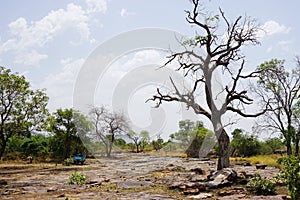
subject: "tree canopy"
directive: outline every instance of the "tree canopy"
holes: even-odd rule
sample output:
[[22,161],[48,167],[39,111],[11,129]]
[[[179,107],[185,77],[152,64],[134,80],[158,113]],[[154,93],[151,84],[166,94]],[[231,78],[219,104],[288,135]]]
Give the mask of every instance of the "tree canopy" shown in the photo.
[[260,121],[259,125],[264,128],[278,132],[282,135],[285,140],[285,144],[287,148],[288,155],[292,155],[292,142],[297,140],[296,133],[296,128],[300,127],[297,118],[299,118],[297,115],[297,103],[299,102],[300,90],[300,61],[298,57],[296,60],[296,66],[290,72],[285,65],[284,60],[273,59],[269,61],[263,63],[256,68],[261,72],[258,78],[257,87],[254,89],[261,99],[263,105],[267,105],[268,110],[265,114],[263,120]]
[[0,134],[0,158],[3,156],[8,140],[14,135],[30,136],[32,131],[39,131],[43,129],[44,123],[48,115],[48,111],[46,107],[48,102],[48,98],[46,95],[44,90],[32,90],[30,87],[30,83],[26,81],[25,77],[16,73],[12,73],[11,70],[7,69],[3,67],[0,67]]

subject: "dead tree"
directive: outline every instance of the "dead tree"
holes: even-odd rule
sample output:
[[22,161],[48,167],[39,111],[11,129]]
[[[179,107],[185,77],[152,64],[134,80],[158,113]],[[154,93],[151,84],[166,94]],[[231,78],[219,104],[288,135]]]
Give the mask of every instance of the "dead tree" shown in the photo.
[[96,138],[101,140],[100,141],[105,145],[106,155],[108,157],[110,157],[114,142],[117,136],[126,132],[128,128],[128,124],[126,119],[124,115],[121,113],[114,112],[110,112],[108,109],[103,106],[99,107],[96,107],[92,108],[89,115],[90,115],[91,121],[94,127],[95,133]]
[[[207,13],[202,13],[201,6],[198,0],[193,0],[193,7],[192,11],[186,11],[187,15],[186,19],[189,24],[198,29],[198,34],[192,39],[181,42],[184,50],[180,52],[172,52],[164,66],[170,65],[172,63],[177,62],[178,66],[177,71],[182,71],[186,78],[192,78],[193,81],[191,89],[180,90],[170,76],[170,80],[173,88],[172,91],[164,92],[158,88],[157,93],[150,99],[156,102],[158,108],[164,101],[167,102],[175,101],[185,103],[188,109],[192,109],[196,114],[203,115],[211,121],[219,144],[218,161],[217,170],[229,167],[229,149],[230,139],[224,128],[221,118],[228,110],[243,117],[255,117],[265,112],[265,110],[255,114],[247,114],[244,108],[245,105],[249,105],[253,103],[253,99],[248,96],[246,88],[242,89],[239,88],[239,82],[246,79],[256,77],[259,72],[255,71],[246,75],[242,73],[245,65],[244,57],[240,50],[243,45],[250,44],[259,44],[256,35],[258,31],[258,27],[255,21],[248,17],[239,17],[232,22],[227,19],[223,11],[219,8],[219,15],[212,16]],[[221,106],[217,105],[216,99],[218,95],[214,94],[213,86],[214,82],[213,75],[216,71],[220,71],[225,75],[230,77],[231,81],[222,88],[222,92],[225,96]],[[201,87],[204,92],[204,101],[200,101],[197,92]],[[199,50],[205,52],[205,55],[199,54]],[[222,32],[222,26],[226,28]]]

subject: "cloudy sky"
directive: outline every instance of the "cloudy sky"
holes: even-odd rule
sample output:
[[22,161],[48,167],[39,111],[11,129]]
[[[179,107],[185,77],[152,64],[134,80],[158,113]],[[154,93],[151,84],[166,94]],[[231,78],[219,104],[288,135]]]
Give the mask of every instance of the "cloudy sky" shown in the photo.
[[[92,0],[51,0],[39,1],[29,0],[25,1],[12,0],[1,2],[0,15],[0,65],[4,66],[25,75],[34,88],[46,88],[50,99],[49,108],[52,112],[58,108],[73,108],[74,92],[79,76],[87,62],[94,55],[105,50],[115,52],[123,48],[122,54],[111,55],[110,63],[102,67],[102,73],[98,72],[93,94],[93,99],[89,102],[99,105],[103,104],[109,106],[117,102],[118,106],[123,106],[138,130],[148,128],[152,122],[164,127],[164,129],[154,131],[169,132],[177,129],[177,120],[185,118],[181,105],[166,105],[163,111],[153,111],[150,104],[143,103],[153,92],[154,87],[150,87],[151,77],[144,66],[159,66],[165,58],[166,52],[157,50],[162,47],[154,41],[148,29],[157,28],[164,30],[177,32],[183,35],[192,36],[195,31],[186,23],[184,10],[191,9],[191,3],[187,0]],[[296,55],[300,55],[300,29],[298,19],[300,18],[298,10],[300,3],[295,0],[286,2],[269,0],[261,1],[257,0],[249,1],[227,0],[228,1],[214,0],[205,2],[206,8],[216,13],[219,6],[231,20],[240,15],[247,15],[256,19],[265,32],[260,33],[261,45],[253,47],[244,47],[244,51],[249,69],[256,67],[259,63],[274,58],[285,59],[288,64],[293,64],[293,60]],[[147,41],[153,41],[152,48],[138,44],[133,47],[129,45],[140,39]],[[125,86],[130,90],[130,83],[135,85],[132,90],[127,92],[124,98],[117,92]],[[157,85],[163,85],[165,81],[153,78],[153,83]],[[146,32],[131,33],[130,31],[146,29]],[[105,63],[104,58],[100,58],[98,65]],[[154,116],[159,116],[164,119],[154,121]],[[117,42],[116,37],[125,35],[125,37]],[[89,84],[89,77],[85,81],[78,84]],[[128,81],[135,79],[139,81],[133,82]],[[166,46],[169,41],[164,41]]]

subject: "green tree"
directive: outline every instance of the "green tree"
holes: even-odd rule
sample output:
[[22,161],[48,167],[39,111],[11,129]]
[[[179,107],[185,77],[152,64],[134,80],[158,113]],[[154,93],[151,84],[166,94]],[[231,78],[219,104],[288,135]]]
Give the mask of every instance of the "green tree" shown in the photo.
[[91,129],[91,124],[86,117],[78,112],[71,109],[58,109],[53,115],[50,124],[50,129],[54,134],[52,142],[52,150],[54,153],[54,155],[63,158],[69,158],[72,153],[86,152],[86,150],[80,138],[81,137],[85,137],[86,133],[88,133]]
[[21,150],[23,155],[27,157],[29,156],[36,157],[41,157],[43,158],[49,155],[49,150],[50,142],[49,137],[47,137],[41,134],[36,134],[38,135],[32,135],[31,137],[24,139],[21,145]]
[[21,135],[29,137],[32,131],[39,131],[43,129],[46,118],[48,111],[46,107],[48,102],[48,98],[46,95],[44,90],[34,90],[36,91],[30,89],[30,83],[26,81],[25,77],[20,75],[16,73],[12,73],[11,70],[0,67],[0,134],[0,159],[3,155],[8,141],[12,136],[17,135]]
[[[295,104],[292,109],[293,109],[293,123],[294,123],[297,130],[296,131],[295,140],[294,138],[295,148],[295,156],[299,156],[299,150],[300,134],[300,95],[298,96],[298,100]],[[298,60],[298,64],[300,64],[299,62]]]
[[161,135],[157,135],[157,139],[152,141],[152,145],[155,150],[157,151],[163,148],[164,144],[164,140],[159,136]]
[[137,133],[131,130],[131,132],[130,130],[128,134],[127,132],[127,136],[132,140],[135,145],[136,149],[136,152],[139,153],[139,152],[144,150],[145,146],[149,143],[150,136],[149,138],[149,132],[144,130],[139,133]]
[[116,138],[114,142],[114,146],[115,145],[119,147],[124,148],[126,145],[126,141],[124,139],[120,138]]
[[[202,157],[206,156],[209,152],[210,148],[214,146],[215,142],[215,137],[213,132],[204,127],[203,122],[199,121],[194,122],[190,120],[182,120],[180,121],[179,122],[179,128],[178,132],[175,133],[170,135],[171,141],[174,143],[178,143],[181,148],[186,148],[185,151],[189,158],[190,157],[197,157],[201,156]],[[204,141],[205,143],[206,144],[202,145]]]
[[[253,99],[247,94],[248,88],[242,88],[240,82],[254,77],[259,72],[255,71],[248,74],[244,73],[245,63],[244,56],[241,52],[242,46],[252,44],[258,44],[257,36],[258,26],[254,20],[240,16],[233,21],[227,19],[223,11],[219,9],[219,14],[213,15],[202,8],[203,4],[200,0],[192,0],[193,7],[190,11],[186,11],[188,23],[198,30],[194,38],[180,42],[183,47],[181,51],[172,52],[164,66],[176,63],[176,70],[182,73],[190,82],[193,81],[190,87],[185,85],[181,88],[170,78],[172,89],[169,91],[162,91],[166,89],[157,88],[157,94],[150,99],[157,102],[157,108],[164,102],[180,102],[186,104],[188,109],[192,109],[197,114],[207,117],[211,122],[213,126],[215,135],[218,141],[218,170],[229,167],[230,162],[229,158],[230,154],[230,140],[223,123],[221,119],[225,113],[232,112],[243,117],[256,117],[265,112],[264,108],[261,112],[254,114],[245,113],[244,105],[245,106],[253,103]],[[222,71],[222,75],[229,81],[222,86],[215,76],[219,70]],[[216,91],[216,85],[220,86],[218,91]],[[203,93],[203,96],[198,95]]]
[[297,102],[300,94],[300,62],[298,57],[297,60],[296,67],[290,72],[285,68],[283,60],[273,59],[270,61],[262,63],[261,65],[257,67],[257,70],[261,71],[258,78],[257,87],[255,90],[261,98],[263,104],[267,105],[268,110],[265,114],[263,120],[260,120],[260,126],[269,130],[271,129],[276,132],[278,132],[283,136],[285,144],[287,148],[287,154],[292,156],[292,143],[296,138],[296,133],[294,127],[293,121],[294,111],[294,106]]
[[265,142],[270,148],[271,146],[272,152],[272,153],[276,153],[276,151],[280,150],[284,147],[284,143],[280,140],[282,139],[276,138],[270,138],[265,141]]
[[178,132],[175,133],[170,135],[170,139],[171,138],[179,143],[182,148],[184,148],[190,145],[193,140],[196,136],[197,132],[195,130],[203,127],[203,123],[198,121],[199,122],[194,122],[188,119],[187,120],[183,120],[179,121],[179,128]]
[[214,133],[210,130],[202,126],[204,125],[201,122],[201,126],[196,126],[194,130],[192,131],[192,135],[194,135],[194,137],[192,141],[186,151],[187,156],[190,157],[198,157],[202,158],[206,156],[214,145],[216,144],[216,139]]
[[233,136],[233,138],[231,144],[231,155],[235,156],[250,157],[248,156],[258,155],[260,152],[260,143],[256,137],[252,135],[243,134],[243,131],[240,129],[235,129],[232,134]]

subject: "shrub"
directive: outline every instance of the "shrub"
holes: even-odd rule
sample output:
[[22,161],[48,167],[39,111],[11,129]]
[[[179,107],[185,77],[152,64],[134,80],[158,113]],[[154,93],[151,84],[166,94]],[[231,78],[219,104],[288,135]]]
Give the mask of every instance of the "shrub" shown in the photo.
[[70,166],[71,165],[73,161],[72,158],[69,158],[65,159],[65,164],[66,166]]
[[271,180],[266,179],[268,178],[262,178],[259,174],[255,174],[255,176],[251,179],[250,180],[248,184],[248,189],[249,191],[254,193],[258,195],[275,195],[276,193],[276,184]]
[[69,178],[69,180],[68,184],[71,185],[75,184],[80,185],[84,185],[86,182],[86,176],[83,174],[79,174],[75,171],[76,172],[73,172]]
[[290,195],[292,200],[296,200],[300,199],[300,158],[292,156],[287,156],[287,157],[279,159],[278,162],[283,165],[283,168],[281,170],[281,176],[284,180],[287,185],[288,189]]

